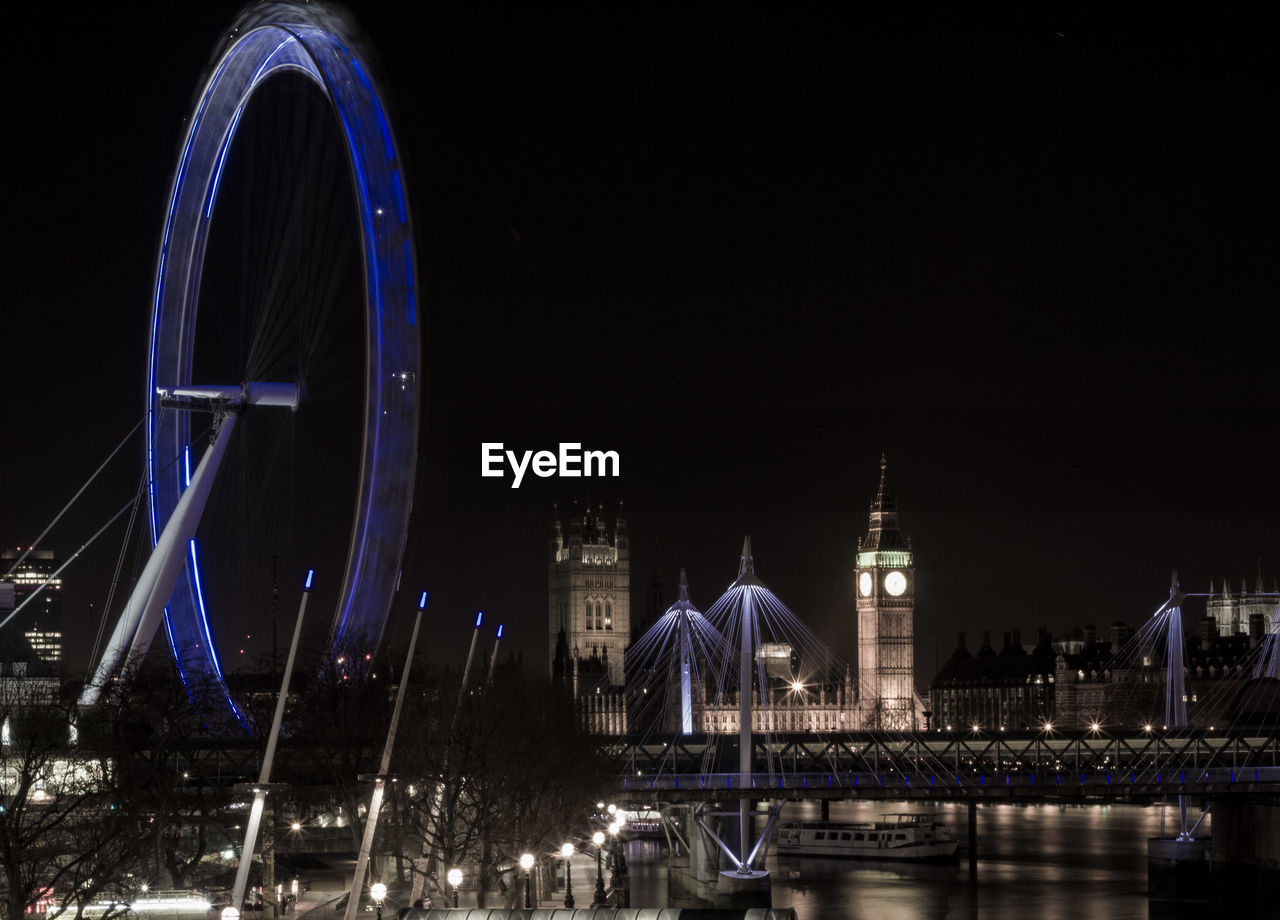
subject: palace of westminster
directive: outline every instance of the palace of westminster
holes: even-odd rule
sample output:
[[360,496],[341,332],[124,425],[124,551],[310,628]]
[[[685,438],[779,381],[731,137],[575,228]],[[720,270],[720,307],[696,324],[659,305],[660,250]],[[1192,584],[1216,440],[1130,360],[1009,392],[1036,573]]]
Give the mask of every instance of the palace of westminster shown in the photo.
[[[956,724],[1021,729],[1053,722],[1063,728],[1084,728],[1109,714],[1109,694],[1117,696],[1121,675],[1108,670],[1108,663],[1134,630],[1118,622],[1104,636],[1089,625],[1056,642],[1043,629],[1035,646],[1024,647],[1016,630],[1006,635],[1002,651],[992,649],[988,632],[976,655],[967,651],[962,633],[956,651],[937,674],[925,699],[916,691],[914,663],[915,563],[910,538],[900,528],[897,504],[886,484],[886,465],[882,457],[880,484],[870,504],[867,528],[852,564],[857,662],[806,680],[805,693],[788,693],[801,669],[800,650],[778,643],[759,643],[753,665],[753,731],[815,733],[941,729]],[[653,687],[667,699],[657,715],[637,703],[652,690],[633,673],[627,650],[655,625],[662,606],[632,620],[630,537],[620,509],[610,530],[603,508],[574,510],[566,520],[552,522],[548,556],[548,648],[552,677],[574,697],[581,726],[594,733],[617,736],[629,731],[738,733],[739,708],[735,689],[722,693],[704,676],[689,695],[693,718],[682,717],[678,688]],[[1224,582],[1221,593],[1210,592],[1199,634],[1188,639],[1186,661],[1188,684],[1249,679],[1239,662],[1268,633],[1276,632],[1276,592],[1265,592],[1260,572],[1253,590],[1244,582],[1236,593]],[[676,604],[692,610],[683,592]]]
[[[754,664],[768,698],[766,706],[759,706],[759,689],[753,690],[753,731],[791,731],[910,730],[924,726],[925,705],[914,690],[913,639],[915,580],[911,540],[900,531],[896,503],[886,486],[886,465],[882,459],[880,486],[871,504],[867,533],[860,539],[855,566],[858,673],[848,668],[808,681],[806,694],[789,693],[799,662],[799,651],[778,643],[761,643]],[[632,633],[630,543],[625,519],[619,511],[610,532],[602,509],[589,509],[552,524],[548,560],[549,582],[549,650],[552,673],[575,697],[581,722],[589,730],[604,734],[623,734],[636,720],[634,688],[628,705],[628,647],[655,623],[647,621]],[[704,682],[693,691],[692,724],[702,732],[737,733],[739,712],[736,691],[726,697]],[[673,701],[657,718],[659,731],[677,730],[680,723],[679,705]]]

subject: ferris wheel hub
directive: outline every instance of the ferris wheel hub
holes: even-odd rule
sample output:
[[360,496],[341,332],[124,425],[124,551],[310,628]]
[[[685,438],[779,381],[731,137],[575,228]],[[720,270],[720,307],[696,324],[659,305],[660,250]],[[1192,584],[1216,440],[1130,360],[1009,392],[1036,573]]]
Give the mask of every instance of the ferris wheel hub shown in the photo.
[[284,383],[251,381],[238,385],[193,385],[174,387],[157,387],[156,391],[161,407],[181,409],[191,411],[238,412],[249,406],[267,406],[286,407],[296,411],[301,400],[301,386],[296,383]]

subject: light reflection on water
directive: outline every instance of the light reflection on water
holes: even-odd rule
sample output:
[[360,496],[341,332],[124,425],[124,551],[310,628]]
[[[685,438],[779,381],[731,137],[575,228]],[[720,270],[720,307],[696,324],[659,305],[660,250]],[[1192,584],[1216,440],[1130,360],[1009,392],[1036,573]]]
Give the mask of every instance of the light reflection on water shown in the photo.
[[[773,878],[773,905],[794,907],[800,920],[842,917],[876,920],[915,920],[919,918],[1007,918],[1115,920],[1148,917],[1146,848],[1148,838],[1161,835],[1161,808],[1126,805],[1056,806],[987,805],[978,807],[978,885],[969,883],[967,856],[967,805],[956,803],[929,805],[920,803],[832,802],[831,820],[873,821],[886,812],[936,812],[960,842],[960,859],[943,865],[895,864],[864,860],[788,857],[779,860],[771,844],[768,866]],[[659,841],[633,841],[627,850],[633,885],[632,906],[667,906],[667,864]],[[818,820],[821,814],[817,802],[788,803],[779,820]],[[1164,814],[1170,832],[1176,819],[1176,805]],[[1203,905],[1188,916],[1208,916]],[[1201,832],[1209,834],[1207,817]]]

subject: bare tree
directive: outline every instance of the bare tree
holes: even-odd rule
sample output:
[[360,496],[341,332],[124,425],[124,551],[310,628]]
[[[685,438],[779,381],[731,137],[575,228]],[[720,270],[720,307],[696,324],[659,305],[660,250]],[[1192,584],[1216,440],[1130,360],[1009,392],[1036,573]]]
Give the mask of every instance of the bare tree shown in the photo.
[[94,732],[80,730],[74,700],[61,697],[55,680],[12,678],[0,680],[0,860],[4,890],[0,899],[6,920],[16,920],[39,903],[50,917],[72,910],[78,915],[91,900],[124,901],[128,894],[121,885],[121,868],[136,856],[140,834],[136,819],[121,806],[111,747]]
[[[435,696],[435,713],[418,713],[418,725],[445,726],[443,731],[415,733],[400,750],[396,771],[401,784],[401,820],[407,835],[417,837],[437,868],[428,871],[430,884],[442,896],[449,892],[441,875],[449,868],[467,861],[477,874],[478,903],[484,907],[489,893],[502,886],[504,870],[511,870],[523,851],[549,855],[569,838],[589,833],[588,820],[607,771],[596,741],[577,730],[570,701],[544,681],[508,669],[489,686],[468,688],[463,697],[461,717],[450,735],[454,694],[446,691]],[[405,782],[410,780],[415,794],[405,795]],[[439,680],[441,688],[451,685],[447,675]]]
[[199,681],[193,673],[184,683],[170,663],[134,671],[114,681],[104,693],[97,713],[104,733],[109,733],[116,772],[117,798],[122,808],[136,819],[147,840],[138,859],[137,874],[159,888],[186,888],[206,881],[200,874],[215,838],[221,838],[233,820],[231,793],[216,777],[219,748],[226,736],[242,735],[243,729],[230,725],[220,687]]
[[[392,709],[392,680],[383,658],[364,651],[368,644],[352,638],[334,651],[312,645],[303,652],[297,667],[294,683],[294,703],[288,712],[281,752],[277,773],[279,781],[314,787],[325,786],[332,790],[327,804],[341,805],[349,829],[353,849],[359,849],[363,832],[361,810],[367,799],[367,785],[359,777],[376,772]],[[271,724],[268,716],[263,725],[264,730]]]

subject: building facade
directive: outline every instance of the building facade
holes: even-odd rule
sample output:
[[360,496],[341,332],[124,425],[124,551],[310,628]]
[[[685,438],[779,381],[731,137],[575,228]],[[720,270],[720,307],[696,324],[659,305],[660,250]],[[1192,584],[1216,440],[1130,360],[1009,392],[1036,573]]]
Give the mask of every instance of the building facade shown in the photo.
[[[761,700],[758,675],[752,683],[752,731],[756,733],[768,732],[814,734],[837,733],[861,730],[851,672],[842,675],[827,675],[825,680],[811,680],[800,687],[795,686],[791,674],[775,674],[768,661],[770,649],[765,648],[756,656],[755,669],[765,671],[765,699]],[[718,698],[714,688],[702,687],[695,699],[694,713],[698,729],[706,734],[739,734],[740,714],[737,692],[722,693]],[[787,656],[791,656],[791,650],[784,646]]]
[[932,727],[943,730],[1017,730],[1039,727],[1053,720],[1056,709],[1056,653],[1047,631],[1041,629],[1038,644],[1029,650],[1021,643],[1020,631],[1015,629],[1005,635],[1002,649],[998,652],[991,645],[989,631],[984,631],[982,644],[975,655],[966,648],[964,633],[960,633],[957,648],[936,676],[931,687]]
[[[1056,666],[1054,723],[1063,729],[1115,728],[1136,729],[1148,726],[1163,729],[1167,692],[1167,678],[1162,648],[1150,654],[1118,659],[1107,643],[1088,648],[1080,655],[1058,655]],[[1187,725],[1204,729],[1247,721],[1249,713],[1261,701],[1269,714],[1277,703],[1274,687],[1266,686],[1253,693],[1258,680],[1257,639],[1238,634],[1205,639],[1199,636],[1185,637],[1183,659]],[[1274,723],[1274,714],[1266,717]]]
[[40,592],[19,614],[15,622],[5,628],[19,631],[40,659],[59,669],[62,657],[61,577],[52,577],[62,564],[49,549],[32,549],[28,551],[18,549],[0,551],[0,572],[10,572],[0,584],[0,617],[6,616],[9,611],[21,605],[35,592]]
[[907,731],[919,728],[914,679],[914,654],[915,570],[910,538],[901,532],[896,501],[887,488],[887,462],[882,455],[879,488],[871,504],[867,534],[859,540],[855,566],[859,722],[869,730]]
[[557,515],[552,524],[548,555],[548,586],[549,662],[552,675],[575,699],[586,729],[613,735],[625,731],[624,658],[631,639],[630,545],[626,522],[620,506],[611,532],[602,507],[579,509],[575,505],[563,524]]
[[1206,617],[1212,620],[1218,636],[1250,635],[1257,632],[1260,624],[1263,631],[1274,633],[1280,624],[1277,620],[1277,610],[1280,603],[1280,584],[1273,582],[1272,592],[1266,593],[1260,568],[1255,581],[1254,590],[1250,591],[1246,579],[1241,579],[1239,592],[1233,592],[1229,580],[1224,579],[1221,592],[1217,592],[1212,581],[1209,587],[1209,596],[1206,602]]

